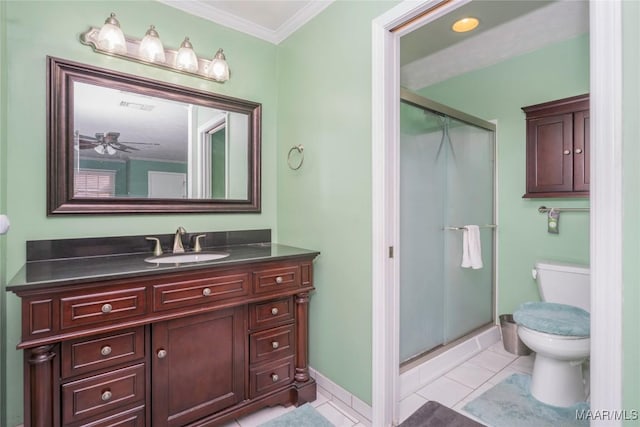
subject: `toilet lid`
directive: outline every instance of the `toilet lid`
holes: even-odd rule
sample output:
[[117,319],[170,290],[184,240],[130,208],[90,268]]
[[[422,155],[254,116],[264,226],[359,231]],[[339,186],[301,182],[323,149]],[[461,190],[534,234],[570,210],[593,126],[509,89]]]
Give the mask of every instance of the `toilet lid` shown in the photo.
[[530,329],[545,333],[564,336],[589,337],[590,333],[590,314],[586,311],[578,307],[562,304],[546,302],[527,302],[520,305],[513,315],[515,322]]

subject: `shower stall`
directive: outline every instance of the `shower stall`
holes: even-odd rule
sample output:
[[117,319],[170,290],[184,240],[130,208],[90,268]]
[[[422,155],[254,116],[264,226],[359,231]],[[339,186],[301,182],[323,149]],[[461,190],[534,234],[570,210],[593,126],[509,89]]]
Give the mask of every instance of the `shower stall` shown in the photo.
[[[403,89],[401,93],[400,184],[400,362],[406,364],[492,323],[494,319],[494,267],[495,225],[494,209],[495,151],[495,125],[419,96]],[[478,269],[462,268],[463,232],[466,225],[479,225],[483,267]]]

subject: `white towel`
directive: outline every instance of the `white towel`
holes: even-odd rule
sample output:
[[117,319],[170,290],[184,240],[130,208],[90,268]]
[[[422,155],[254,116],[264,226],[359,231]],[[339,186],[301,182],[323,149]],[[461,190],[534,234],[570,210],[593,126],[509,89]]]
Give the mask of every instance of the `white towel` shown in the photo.
[[483,267],[481,249],[481,244],[479,226],[475,225],[465,225],[463,231],[463,250],[461,267],[464,268],[480,269]]

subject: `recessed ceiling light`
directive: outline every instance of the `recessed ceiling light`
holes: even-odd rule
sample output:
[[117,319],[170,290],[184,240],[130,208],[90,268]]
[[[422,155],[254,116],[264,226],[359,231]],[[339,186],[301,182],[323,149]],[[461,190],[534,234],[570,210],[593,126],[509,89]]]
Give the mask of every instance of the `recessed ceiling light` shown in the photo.
[[472,17],[466,17],[468,18],[463,18],[455,22],[451,27],[453,31],[461,33],[470,31],[476,28],[479,24],[479,19]]

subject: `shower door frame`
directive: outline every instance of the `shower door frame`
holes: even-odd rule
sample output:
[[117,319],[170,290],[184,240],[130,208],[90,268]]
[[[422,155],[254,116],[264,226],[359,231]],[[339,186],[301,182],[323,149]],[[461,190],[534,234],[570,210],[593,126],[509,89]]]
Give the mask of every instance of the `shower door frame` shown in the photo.
[[[590,94],[592,112],[591,133],[593,139],[600,142],[592,148],[590,205],[591,209],[591,315],[592,321],[591,344],[591,407],[611,410],[622,410],[622,232],[623,228],[622,207],[622,101],[622,0],[589,3],[590,17]],[[400,87],[399,44],[401,36],[458,8],[471,0],[426,0],[421,2],[404,1],[372,21],[372,311],[372,425],[388,427],[398,421],[399,373],[399,267],[393,248],[397,246],[399,227],[397,220],[399,202],[398,198],[399,91]],[[594,420],[591,425],[617,426],[622,423]]]
[[[497,127],[495,122],[487,121],[440,103],[414,93],[407,89],[400,87],[400,102],[404,102],[414,107],[431,112],[437,115],[444,115],[454,119],[465,124],[486,130],[493,133],[492,160],[492,207],[491,224],[496,226],[497,222]],[[492,243],[491,264],[491,314],[492,318],[490,322],[486,324],[480,325],[470,331],[466,332],[463,336],[455,338],[450,342],[455,343],[462,339],[475,333],[480,329],[496,323],[497,316],[497,292],[496,288],[497,268],[497,234],[499,231],[499,227],[493,227],[491,234]],[[428,350],[410,359],[415,360],[424,357],[430,352],[437,348],[442,348],[442,345]],[[399,233],[398,235],[398,256],[401,256]],[[404,366],[403,364],[410,361],[403,361],[399,359],[399,364]],[[398,163],[398,175],[400,172],[400,166]],[[398,184],[397,191],[399,192],[400,184]],[[398,342],[398,349],[401,347]],[[444,344],[445,347],[451,344]],[[450,226],[458,224],[448,224]],[[398,202],[398,210],[400,205]],[[447,224],[442,224],[446,227]]]

